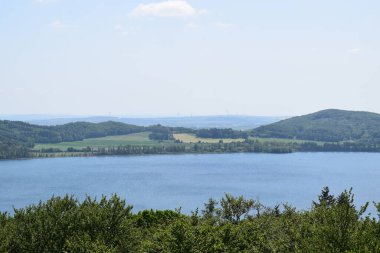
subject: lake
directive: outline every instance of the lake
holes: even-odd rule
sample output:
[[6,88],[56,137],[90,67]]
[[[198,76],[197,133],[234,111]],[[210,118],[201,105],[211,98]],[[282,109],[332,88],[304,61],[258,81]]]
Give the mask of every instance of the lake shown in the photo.
[[357,205],[362,204],[366,201],[380,201],[380,154],[372,153],[293,153],[291,154],[209,154],[163,155],[63,158],[14,160],[0,161],[0,211],[11,211],[13,206],[18,208],[47,199],[54,195],[73,194],[82,200],[86,194],[93,196],[110,195],[115,192],[133,205],[135,211],[143,209],[173,209],[181,206],[184,213],[188,213],[198,207],[202,207],[209,197],[220,198],[225,193],[258,199],[266,205],[287,202],[300,209],[308,209],[311,205],[311,201],[316,199],[322,187],[329,186],[333,193],[336,194],[353,186]]

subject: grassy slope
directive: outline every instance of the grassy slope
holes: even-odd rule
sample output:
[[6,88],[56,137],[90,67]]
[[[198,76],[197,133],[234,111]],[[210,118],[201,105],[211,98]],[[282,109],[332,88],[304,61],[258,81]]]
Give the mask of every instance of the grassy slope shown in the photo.
[[209,143],[217,143],[221,140],[223,140],[224,143],[239,142],[241,142],[245,140],[243,139],[221,139],[203,138],[199,138],[192,134],[182,133],[178,133],[173,135],[176,140],[179,140],[185,143],[196,143],[200,141],[200,142]]
[[66,150],[67,148],[71,147],[79,149],[88,147],[107,147],[125,145],[159,145],[158,141],[153,141],[149,139],[149,132],[140,132],[142,133],[137,133],[126,135],[110,136],[98,138],[93,138],[85,139],[82,141],[68,142],[64,142],[53,144],[37,144],[34,148],[34,150],[38,150],[50,148],[58,148],[62,150]]

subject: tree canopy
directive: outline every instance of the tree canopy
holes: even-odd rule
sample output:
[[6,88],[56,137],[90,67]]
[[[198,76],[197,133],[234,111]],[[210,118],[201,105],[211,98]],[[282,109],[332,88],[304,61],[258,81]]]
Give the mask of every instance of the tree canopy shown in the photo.
[[[201,210],[197,209],[190,214],[184,214],[179,210],[145,210],[134,213],[133,207],[115,195],[109,198],[103,197],[98,200],[88,197],[81,202],[72,196],[54,197],[45,202],[14,210],[14,214],[0,213],[0,252],[113,252],[208,252],[212,253],[233,252],[374,252],[380,252],[380,222],[376,217],[365,215],[368,202],[358,209],[354,204],[354,196],[351,190],[347,190],[336,196],[331,195],[328,188],[324,188],[318,200],[314,201],[310,210],[299,211],[287,204],[265,207],[259,201],[227,194],[219,201],[210,199]],[[380,204],[375,203],[378,217],[380,219]]]

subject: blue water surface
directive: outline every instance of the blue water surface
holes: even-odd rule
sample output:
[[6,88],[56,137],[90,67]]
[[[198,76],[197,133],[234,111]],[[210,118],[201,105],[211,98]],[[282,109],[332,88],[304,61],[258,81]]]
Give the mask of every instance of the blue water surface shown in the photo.
[[146,209],[172,209],[181,207],[184,213],[188,213],[198,207],[202,208],[203,204],[211,197],[218,199],[226,193],[258,199],[267,206],[287,202],[300,209],[309,209],[312,201],[316,199],[322,187],[327,186],[336,194],[353,186],[357,205],[361,205],[366,201],[380,201],[380,154],[372,153],[294,153],[292,154],[205,154],[128,156],[35,159],[0,161],[0,211],[12,211],[12,206],[18,208],[48,199],[53,195],[73,194],[81,200],[87,195],[94,197],[116,193],[133,205],[135,211]]

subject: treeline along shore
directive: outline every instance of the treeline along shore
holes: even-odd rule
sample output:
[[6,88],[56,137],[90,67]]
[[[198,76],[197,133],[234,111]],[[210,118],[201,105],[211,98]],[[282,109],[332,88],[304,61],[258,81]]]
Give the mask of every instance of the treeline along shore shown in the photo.
[[58,149],[51,148],[27,152],[24,156],[37,158],[48,157],[67,157],[90,156],[134,155],[155,154],[191,154],[246,153],[268,153],[281,154],[297,152],[380,152],[380,144],[370,144],[344,143],[324,143],[322,146],[312,142],[299,143],[293,142],[288,143],[280,142],[244,141],[246,142],[216,143],[202,143],[184,144],[182,143],[153,146],[130,145],[113,147],[97,148],[86,147],[81,149],[69,148],[65,151]]
[[12,215],[0,212],[0,252],[96,252],[102,253],[137,252],[161,252],[196,253],[207,252],[211,253],[276,252],[380,252],[380,203],[374,203],[376,212],[371,215],[366,212],[369,202],[357,208],[354,203],[354,195],[350,189],[336,196],[332,195],[326,186],[316,200],[313,201],[309,210],[298,211],[288,204],[266,207],[256,200],[232,196],[228,194],[218,201],[211,199],[200,209],[196,209],[190,214],[182,214],[180,208],[175,210],[145,210],[133,213],[133,207],[116,195],[109,198],[103,197],[99,200],[88,197],[81,202],[72,196],[54,197],[44,202],[19,209],[15,209]]
[[[87,122],[77,122],[54,126],[39,126],[17,121],[0,121],[0,159],[8,159],[34,157],[74,156],[121,155],[152,154],[197,153],[232,153],[241,152],[264,153],[317,152],[380,152],[380,114],[365,112],[355,112],[336,110],[324,110],[316,113],[284,120],[268,125],[245,131],[213,128],[205,129],[195,129],[180,127],[170,127],[155,125],[146,127],[116,122],[91,123]],[[106,140],[105,137],[113,137]]]

